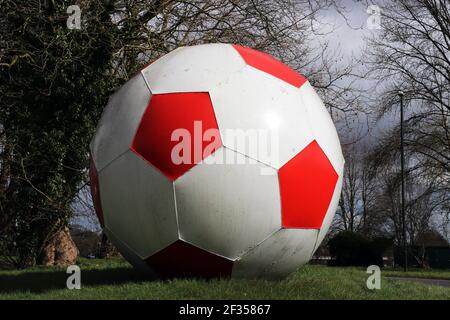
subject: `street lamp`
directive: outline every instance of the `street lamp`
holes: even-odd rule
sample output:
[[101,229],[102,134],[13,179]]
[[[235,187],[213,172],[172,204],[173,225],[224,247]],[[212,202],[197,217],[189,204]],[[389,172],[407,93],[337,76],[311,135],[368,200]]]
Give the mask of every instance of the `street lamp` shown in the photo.
[[405,207],[405,192],[404,169],[404,134],[403,130],[404,114],[403,102],[404,92],[399,90],[398,94],[400,97],[400,140],[401,162],[401,202],[402,224],[403,241],[404,257],[404,271],[407,272],[407,249],[406,230]]

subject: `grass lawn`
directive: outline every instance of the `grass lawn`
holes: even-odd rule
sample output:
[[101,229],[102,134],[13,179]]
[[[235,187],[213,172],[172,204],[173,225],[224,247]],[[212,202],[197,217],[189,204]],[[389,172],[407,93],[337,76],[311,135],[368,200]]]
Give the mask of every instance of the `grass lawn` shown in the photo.
[[450,280],[450,270],[433,270],[413,269],[409,269],[406,273],[401,269],[386,269],[386,267],[383,271],[383,275],[385,276],[400,277],[423,278],[437,279]]
[[[82,286],[81,290],[68,290],[65,286],[67,275],[63,269],[40,267],[24,270],[6,270],[0,271],[0,299],[162,299],[450,299],[450,289],[441,287],[382,279],[380,290],[367,290],[366,285],[367,273],[361,268],[344,268],[309,265],[305,266],[282,281],[244,280],[186,280],[182,279],[166,281],[151,281],[144,278],[121,259],[91,260],[82,259],[79,264],[81,268],[81,278]],[[450,271],[438,275],[442,278],[450,278]],[[390,270],[385,275],[399,275],[398,271]]]

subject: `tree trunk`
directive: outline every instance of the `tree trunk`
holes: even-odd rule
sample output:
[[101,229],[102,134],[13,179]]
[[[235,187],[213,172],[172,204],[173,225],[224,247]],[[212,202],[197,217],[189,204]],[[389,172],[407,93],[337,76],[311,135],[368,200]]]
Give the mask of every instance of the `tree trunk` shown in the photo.
[[99,252],[98,254],[99,258],[108,258],[120,255],[118,251],[111,243],[108,239],[105,233],[103,231],[100,245]]
[[50,266],[64,266],[76,264],[77,260],[78,260],[79,252],[70,234],[69,228],[65,226],[65,228],[59,231],[47,242],[42,251],[39,258],[39,264]]
[[[0,141],[0,146],[3,146],[3,150],[0,154],[0,197],[6,199],[6,195],[8,191],[9,184],[10,178],[10,163],[12,159],[11,152],[10,144],[6,140],[3,134],[3,138]],[[11,224],[12,218],[11,210],[9,210],[9,206],[2,202],[0,209],[0,235],[2,232],[6,232],[8,226]],[[5,202],[1,198],[0,201]]]

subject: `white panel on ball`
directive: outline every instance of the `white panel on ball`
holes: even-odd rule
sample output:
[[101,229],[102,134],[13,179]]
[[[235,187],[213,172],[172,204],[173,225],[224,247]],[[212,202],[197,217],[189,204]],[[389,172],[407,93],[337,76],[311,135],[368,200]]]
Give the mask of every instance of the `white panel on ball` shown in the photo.
[[100,171],[113,160],[128,150],[131,144],[143,114],[149,102],[151,94],[141,74],[138,74],[123,85],[110,99],[106,107],[96,130],[96,134],[93,139],[91,145],[91,151],[97,170]]
[[[226,81],[222,82],[211,90],[210,94],[224,145],[229,148],[254,158],[277,169],[291,159],[313,140],[313,136],[306,110],[302,103],[299,92],[297,88],[271,75],[249,66],[229,77]],[[272,150],[262,148],[258,145],[254,148],[249,147],[249,143],[239,143],[235,136],[241,132],[241,137],[246,135],[250,136],[257,134],[261,137],[266,134]]]
[[277,279],[282,278],[294,271],[300,266],[306,263],[310,260],[319,230],[313,229],[280,229],[254,248],[237,260],[234,263],[232,276],[238,278],[262,278]]
[[129,150],[102,170],[99,174],[100,193],[104,212],[105,226],[111,231],[141,258],[145,258],[167,246],[178,239],[178,235],[173,187],[172,182],[146,161],[132,151]]
[[175,181],[175,188],[180,238],[213,253],[229,258],[234,259],[254,246],[281,227],[281,215],[278,180],[276,170],[257,162],[249,163],[250,159],[234,151],[222,147],[209,157],[229,160],[234,158],[235,164],[214,164],[210,162],[211,158],[206,159]]
[[332,164],[338,174],[341,175],[342,171],[337,170],[343,165],[344,159],[342,153],[338,136],[334,124],[328,111],[320,98],[309,82],[305,82],[299,89],[303,103],[306,108],[310,123],[314,123],[312,129],[315,138]]
[[230,44],[206,44],[190,47],[183,47],[173,51],[161,58],[157,60],[142,70],[142,73],[150,88],[153,94],[163,93],[184,92],[205,92],[219,83],[225,80],[227,76],[245,67],[245,63],[237,51]]
[[105,227],[103,230],[106,235],[108,239],[119,251],[124,258],[138,270],[142,272],[156,276],[154,272],[145,261],[134,252],[122,241],[117,237],[109,229]]
[[329,207],[322,223],[322,225],[319,231],[317,243],[314,249],[315,252],[320,245],[328,231],[333,221],[339,203],[339,199],[341,194],[343,178],[343,172],[344,162],[337,171],[339,175],[335,188]]

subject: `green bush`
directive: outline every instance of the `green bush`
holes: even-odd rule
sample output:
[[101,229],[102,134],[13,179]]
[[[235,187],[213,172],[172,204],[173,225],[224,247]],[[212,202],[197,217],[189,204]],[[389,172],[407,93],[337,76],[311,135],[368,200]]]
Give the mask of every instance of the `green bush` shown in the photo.
[[383,266],[383,253],[391,244],[390,239],[379,237],[380,238],[368,239],[360,234],[348,231],[343,231],[334,236],[328,243],[328,248],[333,259],[331,263],[332,265],[341,266],[362,266],[377,265],[381,267]]

